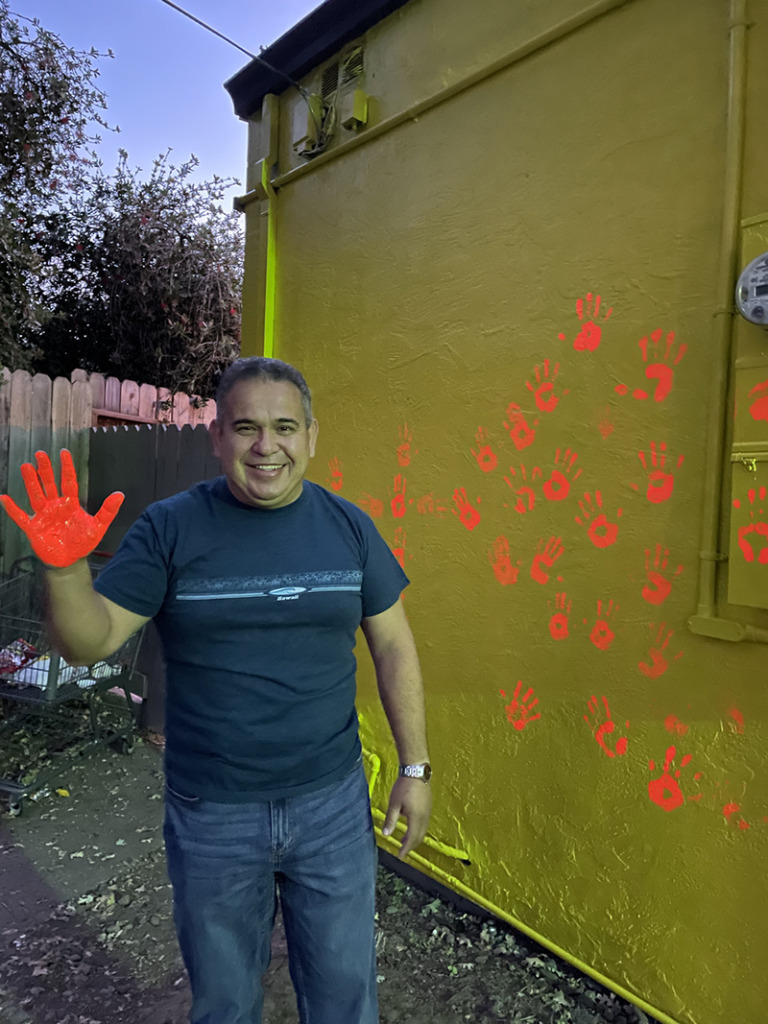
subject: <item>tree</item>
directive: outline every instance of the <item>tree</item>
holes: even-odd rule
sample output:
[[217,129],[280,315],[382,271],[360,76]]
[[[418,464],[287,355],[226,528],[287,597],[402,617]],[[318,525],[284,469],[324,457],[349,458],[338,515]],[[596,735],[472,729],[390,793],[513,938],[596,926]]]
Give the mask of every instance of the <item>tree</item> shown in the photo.
[[76,366],[210,397],[222,368],[238,355],[239,345],[243,249],[243,238],[237,213],[225,213],[220,204],[230,181],[216,177],[210,182],[196,182],[191,178],[198,161],[194,157],[179,167],[169,164],[167,154],[156,160],[148,180],[141,180],[138,170],[129,168],[125,151],[113,175],[97,170],[87,190],[74,196],[50,235],[51,257],[58,271],[48,300],[52,316],[40,329],[38,365],[47,372],[65,374]]
[[61,196],[78,194],[96,157],[90,147],[99,141],[95,126],[107,127],[102,112],[107,108],[103,93],[94,85],[99,72],[96,62],[103,55],[94,50],[87,53],[68,48],[57,36],[43,29],[36,20],[24,25],[10,13],[7,0],[0,0],[0,175],[0,364],[27,369],[34,359],[37,328],[48,316],[41,290],[47,276],[48,234],[55,228]]
[[35,21],[23,24],[9,12],[8,0],[0,0],[0,277],[0,365],[66,375],[79,367],[209,397],[220,370],[239,353],[243,239],[237,215],[225,213],[220,206],[230,180],[193,181],[196,157],[176,168],[160,155],[147,181],[129,167],[124,150],[114,174],[106,173],[93,148],[100,140],[95,129],[105,126],[106,97],[95,85],[101,53],[74,51]]

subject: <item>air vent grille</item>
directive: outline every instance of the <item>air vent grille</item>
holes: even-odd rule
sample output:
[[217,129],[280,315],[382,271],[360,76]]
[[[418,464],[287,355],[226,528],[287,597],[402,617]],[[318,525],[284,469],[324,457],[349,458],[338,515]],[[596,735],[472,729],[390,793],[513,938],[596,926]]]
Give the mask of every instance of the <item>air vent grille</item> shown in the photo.
[[337,90],[339,83],[339,61],[335,62],[327,66],[322,73],[321,88],[321,95],[324,101],[329,99]]

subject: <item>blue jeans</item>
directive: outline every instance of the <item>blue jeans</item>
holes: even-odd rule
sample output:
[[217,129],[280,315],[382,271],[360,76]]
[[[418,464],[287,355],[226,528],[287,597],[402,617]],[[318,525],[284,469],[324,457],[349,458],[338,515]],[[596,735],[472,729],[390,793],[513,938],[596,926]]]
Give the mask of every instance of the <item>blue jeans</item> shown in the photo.
[[290,971],[302,1024],[378,1024],[374,921],[375,885],[377,859],[365,776],[360,762],[345,778],[321,790],[291,798],[245,804],[222,804],[166,790],[165,836],[169,876],[173,887],[175,924],[192,991],[191,1024],[260,1024],[262,1017],[262,976],[269,964],[271,935],[279,896],[287,938]]

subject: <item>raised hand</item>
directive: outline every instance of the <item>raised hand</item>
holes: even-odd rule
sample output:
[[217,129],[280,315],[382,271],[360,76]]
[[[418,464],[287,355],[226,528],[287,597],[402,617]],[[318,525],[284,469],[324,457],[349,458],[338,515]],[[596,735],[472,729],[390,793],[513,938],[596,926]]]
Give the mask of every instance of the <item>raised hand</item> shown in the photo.
[[61,475],[61,490],[57,489],[50,458],[44,451],[36,452],[37,468],[26,462],[20,468],[33,514],[29,516],[7,495],[0,495],[0,502],[10,517],[26,534],[36,555],[47,565],[61,568],[69,566],[90,554],[100,542],[124,500],[124,494],[116,492],[108,496],[95,516],[89,515],[79,504],[77,477],[71,453],[63,448],[60,453]]

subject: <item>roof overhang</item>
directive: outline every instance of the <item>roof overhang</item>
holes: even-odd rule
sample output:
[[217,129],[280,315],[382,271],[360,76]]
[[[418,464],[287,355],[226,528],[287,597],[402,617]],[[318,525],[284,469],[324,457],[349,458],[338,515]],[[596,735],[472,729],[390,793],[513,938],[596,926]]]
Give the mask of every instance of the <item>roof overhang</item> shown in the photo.
[[268,93],[282,93],[290,85],[284,75],[299,79],[336,52],[347,42],[361,35],[371,27],[404,5],[409,0],[327,0],[271,45],[262,51],[263,59],[284,74],[277,74],[255,58],[224,84],[232,99],[236,115],[246,120],[260,112],[263,99]]

